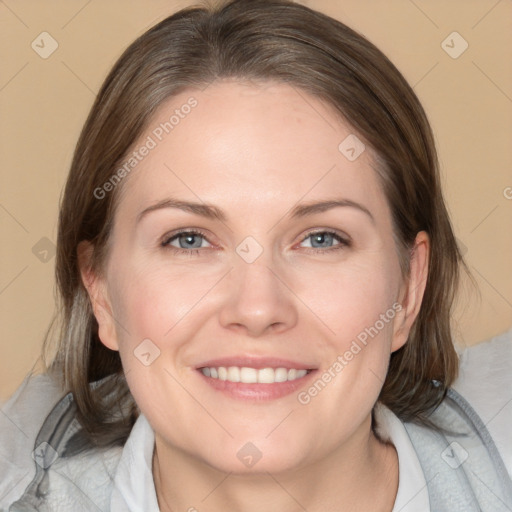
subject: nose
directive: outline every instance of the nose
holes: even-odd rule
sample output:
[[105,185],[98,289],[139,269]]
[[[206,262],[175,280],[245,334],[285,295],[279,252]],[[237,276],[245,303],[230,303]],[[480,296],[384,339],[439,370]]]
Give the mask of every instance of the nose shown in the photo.
[[223,303],[220,313],[220,322],[223,327],[236,331],[247,336],[256,337],[266,334],[282,332],[293,327],[297,322],[297,300],[292,291],[293,287],[278,272],[274,265],[263,255],[254,262],[248,263],[242,260],[238,261],[230,273],[225,284],[227,288],[226,299]]

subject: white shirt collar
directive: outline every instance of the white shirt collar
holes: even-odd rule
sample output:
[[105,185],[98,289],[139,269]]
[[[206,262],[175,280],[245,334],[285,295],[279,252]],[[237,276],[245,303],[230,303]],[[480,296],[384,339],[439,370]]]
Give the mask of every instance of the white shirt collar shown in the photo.
[[415,450],[407,432],[403,424],[397,416],[388,408],[379,403],[375,411],[378,429],[382,436],[392,442],[398,454],[399,466],[399,485],[397,494],[392,512],[430,512],[430,507],[427,484],[425,477]]
[[[125,445],[117,468],[111,500],[111,512],[159,512],[158,503],[152,473],[152,462],[155,439],[154,433],[145,416],[141,414],[137,420]],[[404,426],[397,416],[384,406],[380,405],[376,409],[376,417],[380,432],[383,437],[391,441],[397,450],[399,462],[399,488],[392,512],[430,512],[427,484],[418,458]]]
[[111,499],[110,512],[159,512],[158,504],[152,472],[152,462],[155,440],[154,432],[144,415],[140,414],[124,446],[116,472]]

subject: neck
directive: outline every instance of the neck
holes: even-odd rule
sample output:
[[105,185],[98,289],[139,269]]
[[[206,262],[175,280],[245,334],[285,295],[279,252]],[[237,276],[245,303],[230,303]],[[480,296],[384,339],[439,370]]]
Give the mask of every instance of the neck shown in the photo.
[[340,505],[344,511],[357,512],[371,510],[375,512],[391,512],[398,488],[398,459],[395,447],[381,443],[370,430],[356,446],[343,446],[321,460],[315,461],[295,470],[277,473],[264,472],[247,474],[224,473],[173,447],[166,446],[157,435],[153,463],[153,473],[159,505],[162,512],[181,510],[201,512],[207,508],[210,512],[231,511],[255,512],[263,510],[279,510],[283,512],[296,512],[306,510],[310,512],[340,511]]

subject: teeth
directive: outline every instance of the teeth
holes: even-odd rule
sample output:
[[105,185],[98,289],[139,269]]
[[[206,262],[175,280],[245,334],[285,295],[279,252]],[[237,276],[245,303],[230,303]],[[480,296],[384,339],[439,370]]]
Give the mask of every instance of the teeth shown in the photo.
[[297,370],[293,369],[290,369],[288,372],[287,379],[290,380],[295,380],[297,376]]
[[240,382],[245,383],[257,383],[258,381],[258,370],[254,369],[255,368],[242,367],[240,370]]
[[295,369],[277,368],[270,368],[258,369],[247,367],[205,367],[200,370],[206,377],[210,377],[216,379],[238,383],[239,382],[251,384],[260,383],[269,384],[295,380],[303,377],[309,372],[304,369],[299,370]]
[[284,382],[288,380],[288,370],[284,368],[277,368],[275,372],[275,382]]
[[275,371],[271,368],[266,368],[264,369],[260,369],[258,372],[258,382],[261,383],[274,383],[275,381]]
[[241,378],[241,375],[240,368],[236,367],[229,367],[227,373],[227,380],[231,381],[232,382],[240,382]]

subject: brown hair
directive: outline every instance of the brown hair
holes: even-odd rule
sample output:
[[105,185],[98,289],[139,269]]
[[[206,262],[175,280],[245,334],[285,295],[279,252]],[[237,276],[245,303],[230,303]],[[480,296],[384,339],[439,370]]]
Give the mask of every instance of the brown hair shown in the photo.
[[[98,338],[97,325],[88,296],[81,280],[77,258],[77,245],[85,239],[94,243],[92,267],[99,273],[104,259],[116,204],[122,184],[100,200],[93,192],[109,180],[163,101],[191,86],[204,86],[218,78],[285,82],[323,100],[342,116],[376,155],[375,165],[392,212],[396,242],[404,276],[408,271],[409,251],[419,231],[426,230],[431,240],[429,273],[422,305],[406,344],[391,355],[389,370],[379,399],[403,420],[426,421],[428,411],[440,402],[457,374],[458,361],[452,342],[450,316],[462,258],[457,246],[441,192],[436,151],[432,132],[420,102],[397,68],[369,41],[339,21],[288,0],[232,0],[215,6],[186,8],[163,20],[132,43],[120,57],[103,84],[81,133],[74,155],[60,210],[56,271],[58,287],[62,304],[61,330],[56,353],[47,371],[60,376],[64,387],[73,393],[80,421],[90,438],[98,445],[124,443],[139,412],[125,381],[119,354],[106,348]],[[48,337],[42,351],[46,361],[49,357]],[[120,415],[112,414],[115,406]]]

